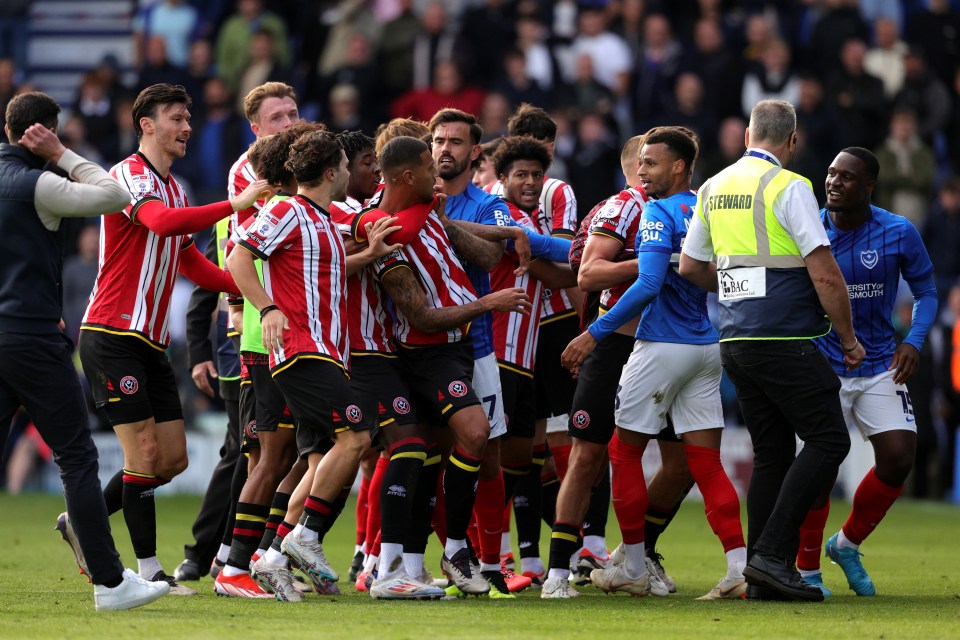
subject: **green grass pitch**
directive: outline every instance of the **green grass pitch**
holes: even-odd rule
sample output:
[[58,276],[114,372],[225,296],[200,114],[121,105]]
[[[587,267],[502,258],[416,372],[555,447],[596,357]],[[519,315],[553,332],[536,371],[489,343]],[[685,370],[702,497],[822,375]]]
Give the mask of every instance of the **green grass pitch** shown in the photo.
[[[698,602],[693,598],[707,592],[724,573],[726,562],[697,502],[685,505],[659,545],[667,568],[679,585],[679,592],[667,598],[606,596],[591,586],[581,587],[582,598],[570,601],[541,601],[537,591],[527,591],[511,602],[479,599],[433,602],[376,602],[344,583],[342,597],[310,597],[298,604],[216,598],[210,577],[193,584],[201,593],[193,598],[167,598],[136,611],[95,613],[91,588],[77,572],[72,556],[53,528],[63,500],[54,496],[4,496],[0,496],[0,538],[5,543],[0,558],[0,638],[136,639],[213,638],[359,638],[651,638],[808,638],[828,639],[960,638],[960,546],[960,508],[951,505],[904,501],[897,504],[863,549],[865,565],[877,585],[877,598],[858,598],[848,590],[840,568],[826,562],[823,576],[836,595],[824,603]],[[197,497],[161,497],[157,502],[160,559],[170,572],[180,560],[199,501]],[[327,538],[327,554],[345,576],[354,545],[353,502]],[[122,517],[111,520],[125,565],[136,568]],[[848,504],[834,504],[827,535],[836,530],[847,513]],[[428,564],[438,574],[438,547],[431,542]],[[615,547],[619,534],[611,512],[608,543]],[[545,529],[542,550],[549,549]]]

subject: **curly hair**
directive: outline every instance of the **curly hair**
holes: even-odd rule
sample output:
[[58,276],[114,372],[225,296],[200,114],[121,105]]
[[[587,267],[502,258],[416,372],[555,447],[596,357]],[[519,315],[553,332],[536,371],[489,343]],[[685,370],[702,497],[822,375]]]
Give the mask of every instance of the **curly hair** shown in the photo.
[[373,150],[375,146],[374,140],[360,131],[344,131],[336,134],[337,139],[340,143],[348,159],[348,163],[352,165],[355,158],[365,150]]
[[282,185],[289,184],[294,178],[292,172],[286,168],[285,164],[290,155],[290,147],[297,138],[307,133],[326,130],[325,125],[321,123],[301,121],[274,135],[260,138],[251,145],[247,153],[247,158],[259,178],[267,180],[271,185]]
[[549,151],[544,142],[532,136],[512,136],[504,139],[498,148],[493,158],[494,167],[498,176],[507,176],[514,162],[521,160],[528,160],[540,162],[545,173],[550,165],[551,159]]
[[305,133],[297,137],[290,147],[290,154],[284,166],[293,174],[299,184],[305,186],[317,186],[321,180],[324,172],[328,169],[339,167],[343,154],[343,150],[335,135],[325,129]]

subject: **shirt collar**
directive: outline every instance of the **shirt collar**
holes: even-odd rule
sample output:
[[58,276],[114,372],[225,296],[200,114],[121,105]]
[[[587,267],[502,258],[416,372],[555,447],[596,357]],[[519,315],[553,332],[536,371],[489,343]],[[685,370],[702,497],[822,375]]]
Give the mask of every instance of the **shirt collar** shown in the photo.
[[750,156],[751,157],[756,157],[770,162],[782,168],[780,161],[772,154],[764,150],[757,148],[748,148],[744,154],[744,157]]

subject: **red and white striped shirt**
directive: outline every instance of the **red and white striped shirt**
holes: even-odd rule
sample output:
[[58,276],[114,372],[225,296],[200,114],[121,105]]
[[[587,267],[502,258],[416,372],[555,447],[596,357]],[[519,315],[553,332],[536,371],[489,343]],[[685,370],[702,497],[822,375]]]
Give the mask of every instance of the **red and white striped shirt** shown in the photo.
[[[230,217],[228,242],[225,251],[225,257],[229,255],[238,240],[246,230],[250,220],[254,219],[266,203],[266,200],[261,198],[248,208],[232,213]],[[247,157],[247,152],[244,152],[231,167],[228,177],[228,198],[232,198],[238,195],[252,183],[258,179]]]
[[135,153],[113,167],[109,173],[131,193],[131,202],[120,215],[104,216],[101,228],[99,252],[99,270],[82,323],[82,329],[133,335],[143,338],[159,349],[169,345],[169,314],[171,298],[180,264],[180,252],[194,242],[190,235],[162,237],[135,221],[137,210],[145,202],[160,201],[168,207],[182,208],[188,205],[184,189],[172,175],[162,179],[143,154]]
[[[609,199],[601,205],[594,216],[589,231],[590,235],[597,234],[612,238],[620,243],[621,249],[614,261],[619,262],[638,259],[635,252],[636,236],[639,230],[642,213],[648,197],[642,189],[628,188]],[[624,282],[602,292],[600,303],[601,310],[606,311],[615,304],[632,283]]]
[[[387,273],[398,268],[409,268],[425,293],[427,305],[432,308],[446,308],[470,303],[476,300],[476,294],[464,269],[452,248],[443,226],[435,212],[431,211],[417,237],[403,248],[393,252],[374,263],[377,278],[381,280]],[[469,323],[448,331],[429,334],[421,331],[412,326],[401,310],[395,309],[396,320],[395,331],[396,341],[411,346],[425,346],[437,344],[460,342],[469,330]]]
[[[506,251],[490,276],[492,290],[518,287],[524,289],[535,306],[528,315],[515,312],[494,312],[493,317],[494,347],[500,365],[532,378],[540,321],[539,316],[542,284],[528,273],[517,277],[514,272],[518,264],[516,251]],[[542,232],[528,214],[511,203],[506,202],[512,219],[523,228],[536,233]]]
[[[578,227],[576,197],[570,185],[559,179],[546,178],[541,192],[538,211],[535,220],[540,227],[551,234],[573,239]],[[576,312],[567,294],[561,289],[555,291],[544,287],[542,293],[541,321],[549,321],[572,315]],[[501,182],[497,181],[484,186],[484,190],[503,198],[504,189]]]
[[[371,268],[363,268],[347,278],[348,322],[348,330],[352,354],[367,354],[371,353],[388,354],[396,352],[393,342],[393,322],[388,310],[385,295]],[[349,196],[345,202],[332,202],[330,212],[331,218],[338,228],[342,236],[352,237],[353,224],[363,208],[362,203]]]
[[282,333],[283,348],[269,356],[271,369],[275,374],[301,356],[325,359],[346,368],[349,343],[346,324],[347,312],[345,254],[341,238],[328,213],[301,194],[278,202],[260,213],[238,243],[263,261],[263,285],[266,292],[288,319],[289,328]]

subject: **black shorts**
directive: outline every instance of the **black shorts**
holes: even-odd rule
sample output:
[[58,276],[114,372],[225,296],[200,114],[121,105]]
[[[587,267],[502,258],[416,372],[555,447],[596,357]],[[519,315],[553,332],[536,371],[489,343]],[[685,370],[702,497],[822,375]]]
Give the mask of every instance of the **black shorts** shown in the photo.
[[398,358],[373,355],[351,355],[351,384],[364,414],[375,417],[371,439],[376,441],[381,430],[397,424],[412,425],[417,424],[417,418],[412,406],[410,390],[404,376]]
[[164,351],[146,340],[135,335],[120,335],[92,329],[83,329],[79,341],[80,360],[97,408],[104,409],[112,425],[135,423],[152,418],[158,423],[184,419],[175,376]]
[[586,358],[581,366],[568,422],[568,432],[571,437],[603,445],[608,444],[615,430],[615,409],[616,397],[622,370],[632,352],[635,342],[634,337],[614,333],[599,343]]
[[506,437],[533,438],[535,434],[535,427],[537,416],[533,377],[501,364],[499,368],[507,430]]
[[570,372],[561,365],[560,356],[569,343],[579,335],[579,317],[575,314],[570,316],[552,321],[540,326],[535,360],[536,364],[534,376],[536,415],[536,419],[544,419],[569,413],[577,384]]
[[256,364],[248,362],[245,366],[249,377],[249,383],[243,385],[240,407],[242,424],[244,425],[243,442],[244,451],[259,447],[258,433],[263,432],[274,432],[279,428],[294,429],[294,422],[284,397],[271,375],[268,364]]
[[417,348],[401,347],[400,360],[413,397],[413,402],[421,418],[439,424],[446,424],[452,415],[467,407],[480,404],[472,385],[474,361],[472,340],[466,339],[459,342]]
[[326,359],[308,356],[300,356],[290,363],[285,363],[274,375],[274,379],[283,395],[297,426],[296,438],[298,450],[301,456],[311,453],[329,451],[336,434],[347,430],[358,431],[369,431],[373,424],[373,416],[365,415],[344,371],[338,364]]

